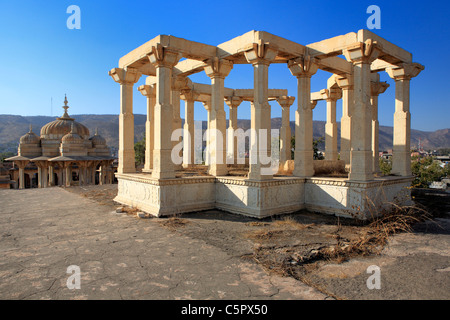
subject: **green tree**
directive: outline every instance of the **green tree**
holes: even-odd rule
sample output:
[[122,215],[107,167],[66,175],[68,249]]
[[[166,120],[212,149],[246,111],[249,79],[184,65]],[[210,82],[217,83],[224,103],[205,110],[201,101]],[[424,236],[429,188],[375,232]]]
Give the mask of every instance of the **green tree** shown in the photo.
[[7,151],[8,152],[4,152],[0,153],[0,162],[4,162],[5,159],[11,157],[15,155],[15,153]]
[[433,157],[426,157],[420,158],[416,157],[412,159],[411,169],[415,178],[411,186],[418,188],[428,188],[430,183],[434,181],[439,181],[443,178],[450,176],[450,168],[448,164],[442,167],[439,161],[434,160]]
[[321,138],[315,139],[314,138],[313,143],[314,159],[317,160],[323,160],[324,158],[325,157],[321,154],[323,153],[319,153],[319,145],[323,143],[324,141],[324,137],[319,137]]
[[379,167],[381,171],[384,175],[388,175],[390,174],[392,169],[392,165],[391,161],[386,159],[382,157],[380,157],[379,160]]
[[145,147],[146,143],[145,140],[145,136],[143,139],[135,143],[134,147],[135,153],[135,162],[137,166],[141,165],[145,163]]

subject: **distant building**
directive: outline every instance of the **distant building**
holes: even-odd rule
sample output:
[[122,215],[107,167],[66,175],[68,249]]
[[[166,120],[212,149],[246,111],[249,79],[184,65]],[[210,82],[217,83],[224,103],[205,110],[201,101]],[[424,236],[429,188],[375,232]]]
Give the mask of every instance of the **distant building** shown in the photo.
[[43,126],[39,137],[34,133],[31,126],[29,132],[20,138],[18,149],[18,155],[4,160],[14,162],[14,168],[10,170],[10,177],[16,188],[45,187],[57,185],[68,186],[75,184],[97,184],[112,183],[114,170],[112,166],[115,158],[111,156],[109,148],[106,144],[106,140],[96,132],[94,136],[90,137],[89,129],[68,115],[67,110],[69,108],[66,96],[63,104],[64,112],[63,116]]

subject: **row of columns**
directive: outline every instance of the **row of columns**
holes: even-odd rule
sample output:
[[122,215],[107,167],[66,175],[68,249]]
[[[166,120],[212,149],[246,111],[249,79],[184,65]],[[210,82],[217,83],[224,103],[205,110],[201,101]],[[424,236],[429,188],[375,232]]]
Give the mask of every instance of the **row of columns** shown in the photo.
[[[373,173],[379,171],[378,164],[378,115],[377,104],[378,95],[386,90],[386,85],[371,86],[371,64],[378,56],[380,51],[375,42],[368,41],[344,48],[343,54],[353,65],[353,75],[340,75],[335,78],[340,90],[331,89],[327,91],[326,160],[337,160],[337,140],[336,99],[343,98],[343,114],[341,120],[341,159],[350,164],[349,180],[365,181],[373,179]],[[184,129],[193,138],[193,109],[196,98],[193,92],[183,91],[183,79],[172,79],[172,68],[180,59],[180,54],[157,45],[148,56],[156,71],[156,85],[143,85],[138,89],[147,97],[146,154],[145,171],[151,171],[154,179],[175,178],[175,168],[171,158],[173,143],[171,139],[172,130],[181,128],[180,110],[180,92],[185,99],[186,117]],[[268,101],[268,68],[278,53],[261,42],[254,44],[253,48],[245,53],[246,60],[254,67],[254,95],[251,107],[251,124],[250,159],[249,178],[256,180],[271,179],[273,175],[262,159],[270,158],[270,131],[271,127],[270,105]],[[208,127],[211,131],[207,141],[210,154],[209,173],[216,176],[227,174],[226,157],[226,120],[224,107],[224,98],[230,109],[229,143],[235,157],[237,153],[235,139],[230,133],[237,129],[237,106],[242,102],[238,99],[225,99],[224,94],[224,80],[233,67],[232,61],[215,59],[209,60],[204,70],[211,80],[211,101],[204,104],[208,111]],[[313,125],[312,110],[316,104],[311,102],[311,78],[319,68],[315,59],[306,55],[289,61],[288,66],[291,72],[297,79],[297,100],[294,161],[294,176],[307,177],[314,175],[313,160]],[[410,137],[409,80],[423,69],[422,65],[410,64],[386,69],[387,73],[396,81],[396,110],[394,116],[394,142],[393,173],[405,176],[410,175]],[[121,110],[119,118],[120,141],[119,146],[119,173],[135,172],[134,157],[134,129],[132,107],[132,88],[142,75],[134,68],[115,68],[109,73],[121,86]],[[290,140],[289,107],[293,102],[291,97],[277,99],[282,108],[281,148],[280,161],[290,160]],[[190,163],[194,163],[193,143],[185,140],[184,149]],[[220,132],[222,137],[216,137],[214,132]],[[266,130],[262,136],[260,130]]]
[[[34,161],[38,169],[38,188],[45,188],[56,185],[56,182],[54,178],[55,172],[58,177],[58,185],[69,187],[72,182],[72,164],[69,162],[58,162],[59,170],[55,170],[54,165],[50,165],[45,161]],[[81,161],[77,163],[79,169],[78,173],[79,179],[79,185],[95,184],[95,175],[97,171],[96,167],[100,163],[99,176],[99,184],[111,184],[113,181],[113,174],[109,167],[111,161]],[[25,175],[24,171],[28,162],[22,161],[17,161],[15,162],[19,169],[19,189],[25,189]]]

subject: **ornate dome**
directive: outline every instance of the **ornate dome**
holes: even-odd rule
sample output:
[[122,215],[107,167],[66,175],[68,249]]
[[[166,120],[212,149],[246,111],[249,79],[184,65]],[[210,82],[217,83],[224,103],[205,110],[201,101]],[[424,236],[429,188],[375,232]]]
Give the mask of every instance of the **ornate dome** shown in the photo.
[[40,138],[34,133],[32,131],[32,127],[30,123],[30,127],[29,132],[20,138],[20,144],[35,144],[40,142]]
[[70,133],[73,124],[76,133],[83,138],[88,138],[90,134],[88,128],[81,124],[76,121],[68,115],[67,110],[69,108],[67,98],[65,97],[63,109],[64,107],[65,111],[62,117],[56,118],[58,119],[47,124],[42,127],[40,132],[41,138],[52,139],[60,139],[61,137]]
[[98,134],[98,129],[96,129],[95,135],[88,140],[91,140],[93,145],[93,146],[104,145],[106,145],[106,141],[102,136]]
[[62,143],[65,144],[82,144],[84,140],[83,139],[80,135],[76,133],[74,123],[72,123],[71,130],[70,132],[62,137]]

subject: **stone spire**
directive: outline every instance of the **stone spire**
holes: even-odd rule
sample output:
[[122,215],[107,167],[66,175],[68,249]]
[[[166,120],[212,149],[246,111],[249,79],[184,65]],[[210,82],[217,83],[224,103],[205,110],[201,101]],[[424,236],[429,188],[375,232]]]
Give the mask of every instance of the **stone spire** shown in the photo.
[[66,94],[65,93],[64,106],[61,107],[64,109],[64,113],[62,117],[56,119],[61,120],[75,120],[69,116],[67,111],[69,107],[68,104],[68,102]]

